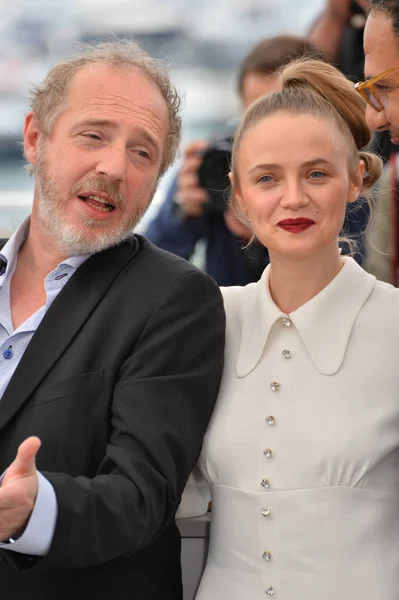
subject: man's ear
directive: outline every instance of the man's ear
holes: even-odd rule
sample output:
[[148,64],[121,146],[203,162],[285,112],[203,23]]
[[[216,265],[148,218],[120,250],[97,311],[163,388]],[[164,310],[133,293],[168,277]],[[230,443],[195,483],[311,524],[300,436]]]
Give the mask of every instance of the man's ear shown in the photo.
[[30,112],[25,116],[24,129],[24,152],[26,157],[28,161],[32,166],[36,166],[37,156],[37,152],[39,137],[40,135],[36,113]]

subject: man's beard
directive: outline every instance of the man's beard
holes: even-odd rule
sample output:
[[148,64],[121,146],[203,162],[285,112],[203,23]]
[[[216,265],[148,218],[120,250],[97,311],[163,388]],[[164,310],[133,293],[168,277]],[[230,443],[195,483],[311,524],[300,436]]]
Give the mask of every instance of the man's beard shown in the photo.
[[149,203],[113,226],[108,222],[86,216],[82,213],[78,217],[82,225],[81,227],[65,222],[64,211],[69,199],[89,191],[95,191],[107,194],[115,208],[123,211],[126,206],[126,201],[120,192],[117,184],[104,178],[96,177],[82,179],[72,188],[69,198],[58,190],[56,177],[51,174],[44,149],[40,148],[38,152],[35,174],[38,189],[37,212],[39,223],[44,232],[54,240],[59,250],[66,256],[76,256],[86,254],[94,254],[121,243],[129,237],[145,211]]

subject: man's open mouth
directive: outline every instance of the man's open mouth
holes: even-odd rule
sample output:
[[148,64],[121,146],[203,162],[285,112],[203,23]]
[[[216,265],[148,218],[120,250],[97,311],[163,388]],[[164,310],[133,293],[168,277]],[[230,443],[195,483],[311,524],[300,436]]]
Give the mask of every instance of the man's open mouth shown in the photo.
[[79,198],[93,208],[102,212],[111,212],[115,209],[115,205],[106,199],[96,195],[78,195]]

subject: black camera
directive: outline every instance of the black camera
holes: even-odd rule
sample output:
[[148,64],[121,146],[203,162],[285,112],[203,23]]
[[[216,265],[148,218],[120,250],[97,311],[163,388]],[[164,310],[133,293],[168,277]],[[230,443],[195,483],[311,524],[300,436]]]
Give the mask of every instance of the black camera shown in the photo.
[[209,198],[204,207],[206,215],[221,215],[225,212],[229,198],[230,182],[228,175],[230,170],[232,151],[233,137],[236,126],[236,124],[226,135],[211,142],[209,146],[203,154],[203,159],[198,171],[199,185],[207,190]]

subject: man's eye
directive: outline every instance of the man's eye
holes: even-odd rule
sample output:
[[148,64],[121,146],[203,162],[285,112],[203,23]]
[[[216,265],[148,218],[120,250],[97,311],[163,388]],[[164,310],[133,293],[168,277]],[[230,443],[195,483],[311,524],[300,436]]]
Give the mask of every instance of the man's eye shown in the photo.
[[83,137],[90,139],[96,140],[100,140],[101,139],[99,135],[94,133],[85,133],[84,132]]
[[136,149],[134,152],[140,156],[147,159],[150,159],[150,153],[145,150],[140,149]]

